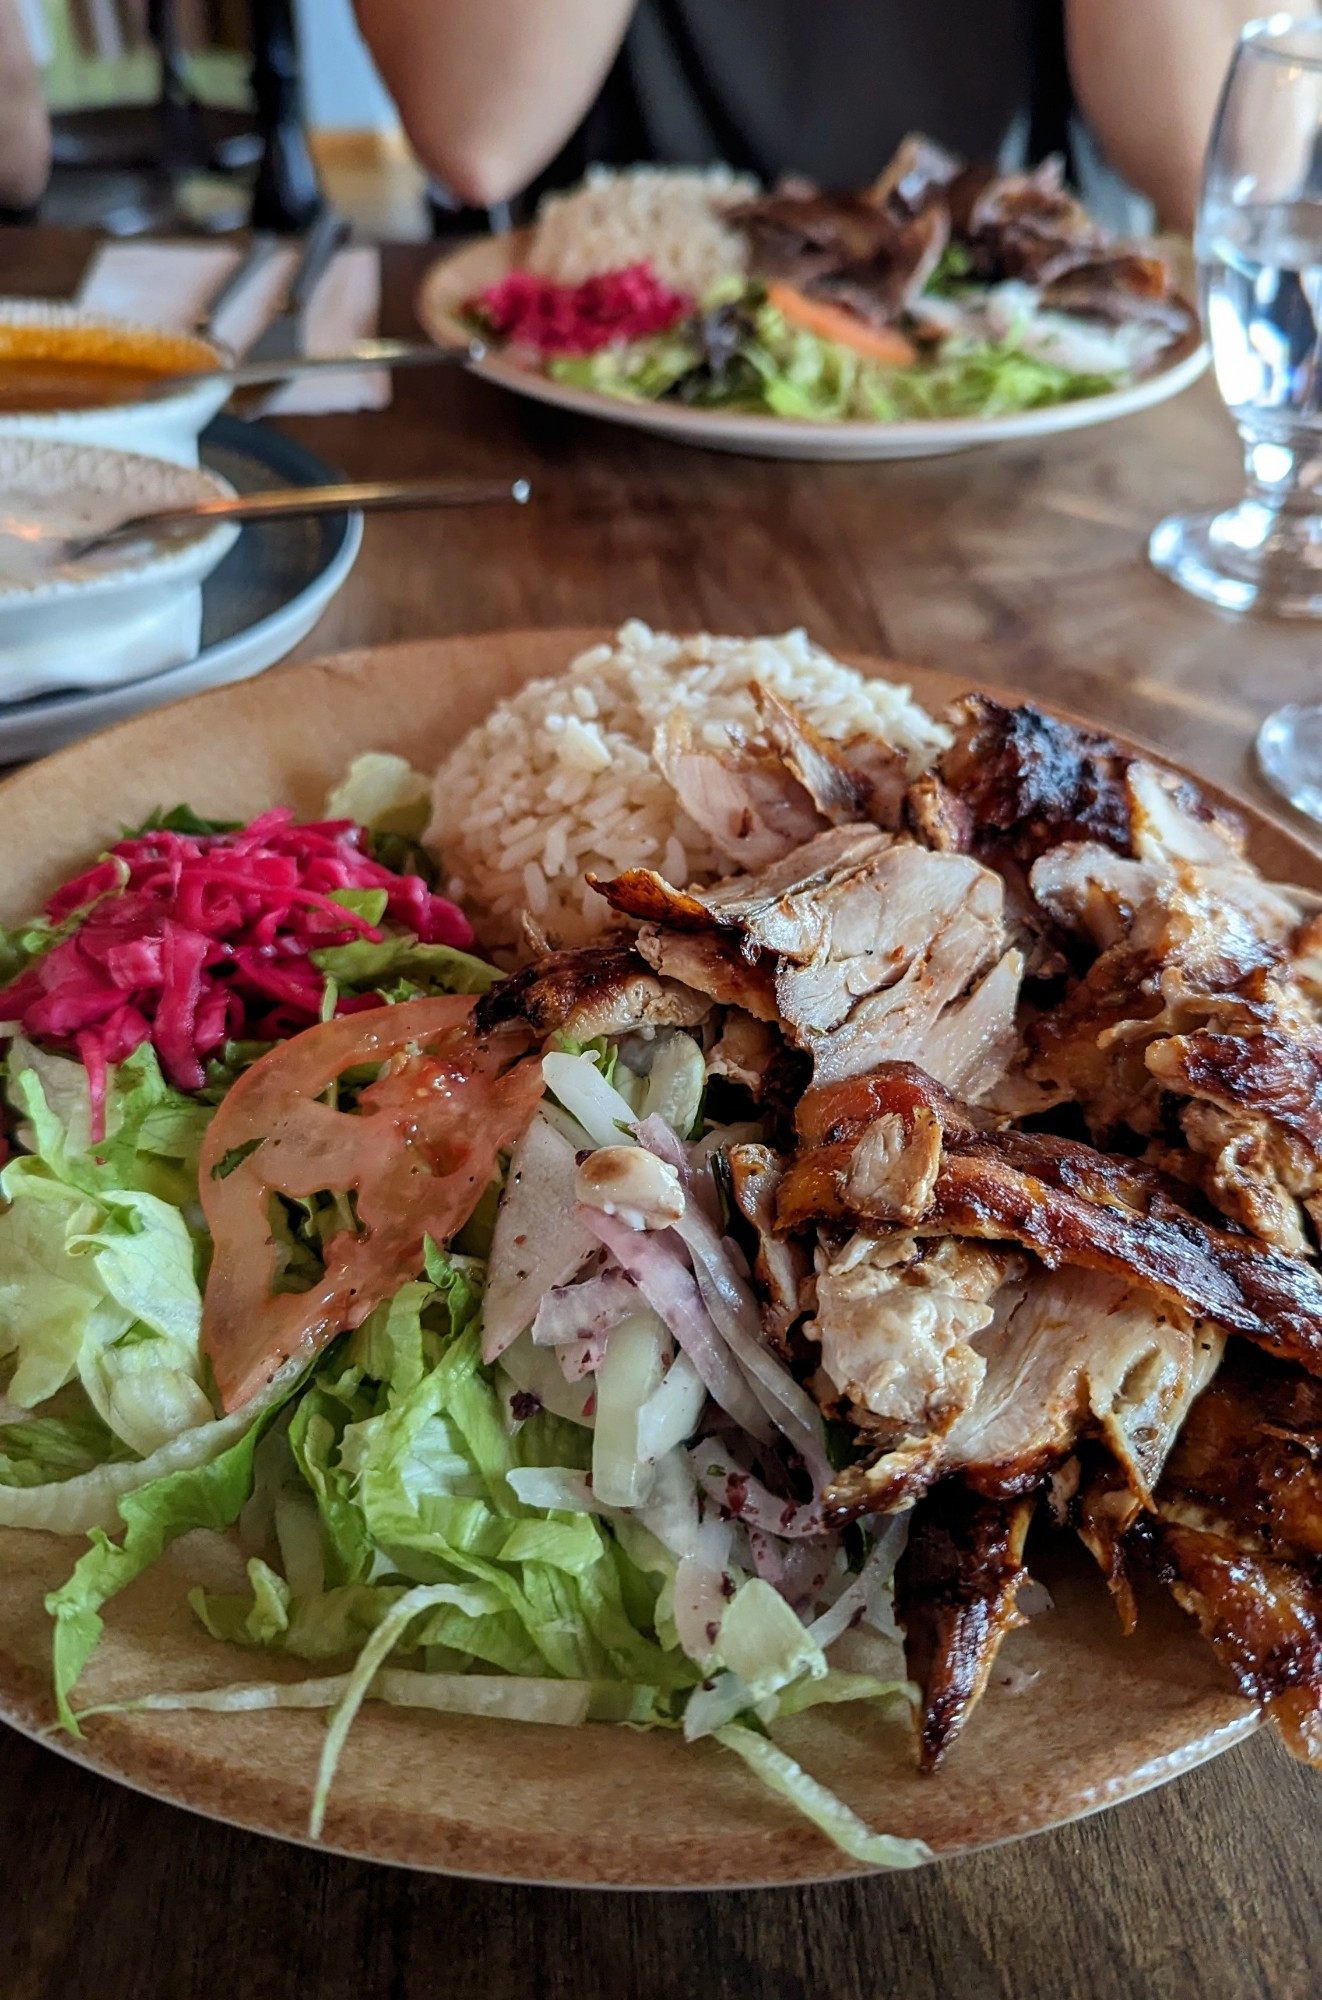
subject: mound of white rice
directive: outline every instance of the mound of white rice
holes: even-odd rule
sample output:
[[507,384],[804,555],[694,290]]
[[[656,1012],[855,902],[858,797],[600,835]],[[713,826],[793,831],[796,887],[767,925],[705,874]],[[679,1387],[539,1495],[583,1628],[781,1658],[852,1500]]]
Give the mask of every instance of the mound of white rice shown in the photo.
[[504,953],[521,946],[523,912],[557,945],[581,944],[613,921],[608,905],[583,880],[588,872],[611,876],[631,866],[652,866],[677,885],[708,883],[729,871],[706,837],[685,815],[650,754],[658,727],[677,705],[687,710],[696,734],[718,747],[758,737],[759,719],[749,683],[757,680],[792,701],[823,734],[838,740],[864,732],[880,736],[907,755],[912,773],[925,767],[951,737],[897,684],[861,676],[812,644],[802,631],[754,640],[658,635],[636,620],[622,627],[614,643],[584,652],[557,678],[533,681],[496,709],[461,741],[436,773],[427,842],[443,859],[449,893],[466,905],[485,947]]
[[567,193],[547,195],[540,206],[526,264],[537,275],[568,285],[648,259],[661,281],[699,298],[718,280],[744,271],[747,250],[742,236],[722,221],[722,211],[759,193],[756,181],[722,166],[699,170],[642,166],[619,172],[603,167],[592,168],[582,185]]

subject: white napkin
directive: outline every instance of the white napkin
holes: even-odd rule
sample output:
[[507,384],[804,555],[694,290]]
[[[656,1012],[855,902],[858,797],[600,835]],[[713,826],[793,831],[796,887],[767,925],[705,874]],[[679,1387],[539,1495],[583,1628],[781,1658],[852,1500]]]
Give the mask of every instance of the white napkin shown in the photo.
[[[232,244],[131,242],[102,245],[80,287],[76,302],[85,309],[174,331],[192,330],[243,253]],[[380,297],[380,261],[374,246],[350,246],[338,254],[314,290],[305,319],[305,343],[308,354],[332,353],[376,331]],[[383,408],[390,403],[391,383],[388,371],[377,369],[316,374],[275,389],[261,407],[270,414],[318,413]],[[242,356],[281,306],[299,251],[291,242],[257,269],[219,316],[215,336]]]

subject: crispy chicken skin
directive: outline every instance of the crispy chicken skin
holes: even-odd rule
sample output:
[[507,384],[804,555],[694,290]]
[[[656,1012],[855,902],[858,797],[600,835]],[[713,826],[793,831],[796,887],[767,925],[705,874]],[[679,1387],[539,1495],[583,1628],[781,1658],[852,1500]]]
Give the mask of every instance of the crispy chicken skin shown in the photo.
[[1203,1632],[1246,1696],[1267,1708],[1298,1756],[1322,1765],[1322,1382],[1235,1345],[1220,1373],[1193,1406],[1158,1489],[1155,1520],[1136,1531],[1181,1605],[1197,1618]]
[[967,855],[934,852],[907,838],[848,823],[823,830],[779,862],[699,891],[678,891],[653,872],[637,869],[597,886],[615,909],[643,921],[637,947],[649,963],[761,1018],[777,1018],[790,1041],[810,1054],[818,1081],[857,1074],[881,1060],[919,1059],[934,1074],[974,1096],[998,1080],[1015,1049],[1014,1020],[1023,960],[1004,929],[1002,879]]
[[1036,1501],[1031,1497],[1005,1501],[984,1499],[956,1480],[947,1481],[931,1493],[918,1509],[895,1578],[896,1615],[905,1632],[906,1665],[921,1691],[920,1769],[934,1772],[985,1690],[998,1651],[1007,1633],[1026,1621],[1015,1605],[1018,1591],[1027,1578],[1022,1556]]
[[1020,1244],[1050,1266],[1067,1265],[1117,1275],[1180,1311],[1235,1332],[1322,1375],[1322,1282],[1312,1265],[1205,1222],[1178,1198],[1173,1184],[1150,1166],[1041,1133],[979,1130],[976,1115],[911,1066],[897,1063],[831,1092],[810,1092],[800,1107],[800,1131],[809,1144],[786,1173],[777,1197],[777,1223],[785,1232],[823,1221],[882,1233],[889,1226],[882,1215],[868,1214],[849,1178],[861,1134],[877,1115],[890,1111],[909,1123],[919,1111],[939,1118],[943,1137],[942,1161],[917,1230]]
[[656,976],[625,939],[612,939],[593,946],[549,954],[492,988],[478,1003],[475,1019],[482,1033],[511,1020],[525,1020],[539,1035],[560,1031],[578,1040],[627,1033],[643,1027],[669,1026],[690,1027],[702,1022],[710,1010],[710,999],[674,980]]

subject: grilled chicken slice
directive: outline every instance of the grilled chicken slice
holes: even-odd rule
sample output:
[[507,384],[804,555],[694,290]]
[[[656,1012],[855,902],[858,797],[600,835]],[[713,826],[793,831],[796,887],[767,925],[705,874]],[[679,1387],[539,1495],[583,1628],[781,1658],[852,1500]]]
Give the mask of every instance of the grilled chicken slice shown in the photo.
[[980,839],[991,837],[1007,842],[1022,860],[1029,861],[1063,839],[1095,839],[1123,854],[1130,849],[1130,802],[1124,779],[1131,759],[1108,737],[1060,721],[1027,704],[1010,707],[982,694],[970,694],[954,705],[950,718],[956,730],[955,743],[940,756],[936,767],[942,784],[964,808]]
[[799,1130],[808,1145],[787,1171],[777,1197],[777,1226],[787,1232],[821,1220],[881,1235],[894,1226],[886,1213],[871,1213],[851,1170],[860,1139],[877,1117],[892,1112],[910,1130],[919,1114],[935,1116],[942,1127],[942,1155],[925,1208],[913,1226],[920,1233],[1018,1243],[1046,1263],[1108,1273],[1152,1294],[1175,1311],[1214,1323],[1322,1376],[1322,1280],[1311,1264],[1204,1222],[1177,1198],[1176,1186],[1152,1167],[1041,1133],[979,1130],[977,1109],[961,1106],[913,1066],[895,1063],[848,1084],[808,1093],[798,1109]]
[[933,1483],[945,1436],[978,1395],[986,1365],[971,1339],[992,1317],[991,1301],[1012,1271],[1022,1269],[1023,1259],[952,1239],[922,1242],[903,1234],[883,1239],[854,1235],[836,1250],[819,1243],[816,1258],[816,1312],[803,1331],[821,1346],[820,1398],[858,1416],[887,1446],[879,1468],[850,1468],[827,1493],[825,1506],[835,1517],[893,1509]]
[[1035,1495],[1006,1501],[980,1497],[955,1479],[938,1486],[916,1509],[908,1541],[895,1573],[895,1615],[904,1629],[907,1670],[921,1690],[920,1769],[934,1772],[986,1689],[994,1660],[1007,1633],[1027,1621],[1015,1606],[1019,1588],[1028,1579],[1022,1556],[1035,1505]]
[[742,953],[734,936],[720,931],[673,930],[656,923],[643,924],[634,942],[638,955],[658,973],[705,994],[719,1004],[738,1008],[761,1023],[777,1023],[780,1018],[776,1000],[774,975],[770,964],[759,960],[751,963]]
[[1082,1435],[1097,1435],[1122,1472],[1135,1509],[1147,1506],[1169,1449],[1194,1398],[1215,1371],[1225,1344],[1220,1329],[1180,1312],[1109,1274],[1065,1268],[1051,1273],[1036,1266],[1025,1284],[1001,1293],[993,1321],[972,1342],[985,1364],[985,1379],[971,1408],[960,1417],[946,1441],[941,1462],[984,1493],[1006,1495],[1030,1490],[1070,1456]]
[[1008,944],[1003,922],[1003,886],[998,875],[964,854],[937,853],[870,827],[831,827],[767,869],[696,891],[677,891],[651,871],[635,870],[598,887],[615,908],[645,921],[638,948],[650,962],[768,1019],[766,987],[740,970],[735,958],[774,978],[774,1009],[791,1041],[811,1054],[818,1081],[858,1074],[880,1060],[915,1059],[970,1097],[998,1079],[1015,1048],[1014,1018],[1022,959]]
[[820,734],[799,711],[769,688],[754,683],[753,691],[766,739],[809,795],[821,818],[832,825],[865,822],[891,831],[900,827],[910,770],[904,753],[876,737],[857,736],[839,743]]
[[691,1027],[703,1021],[712,1009],[709,997],[672,979],[658,977],[625,941],[605,940],[593,946],[545,955],[528,967],[496,985],[478,1001],[474,1017],[482,1034],[507,1021],[524,1020],[540,1035],[559,1031],[579,1041],[604,1035],[622,1035],[641,1028],[666,1026]]
[[[967,1278],[973,1245],[954,1239],[927,1242],[902,1235],[873,1241],[870,1260],[857,1247],[869,1239],[851,1238],[855,1280],[846,1317],[818,1271],[818,1322],[834,1334],[834,1370],[823,1338],[824,1373],[836,1379],[842,1357],[853,1362],[853,1378],[844,1386],[854,1402],[897,1423],[897,1383],[910,1390],[905,1434],[840,1475],[828,1498],[837,1513],[881,1512],[909,1505],[927,1488],[953,1471],[990,1498],[1032,1492],[1075,1453],[1082,1439],[1096,1439],[1119,1477],[1110,1482],[1113,1539],[1124,1534],[1145,1506],[1183,1417],[1217,1365],[1224,1343],[1219,1329],[1199,1323],[1113,1276],[1067,1268],[1051,1273],[1030,1260],[997,1254],[984,1288],[975,1294]],[[873,1271],[914,1282],[911,1272],[931,1271],[929,1296],[919,1299],[894,1282],[878,1289],[870,1315],[865,1284]],[[920,1359],[946,1396],[920,1400]],[[954,1274],[981,1309],[955,1311]],[[948,1270],[944,1291],[934,1289]]]
[[738,868],[755,869],[774,863],[821,831],[825,822],[806,787],[780,756],[745,744],[714,747],[696,738],[688,712],[677,706],[657,730],[652,757],[690,819],[707,834],[718,849]]
[[726,1155],[734,1203],[756,1236],[757,1248],[752,1267],[762,1302],[762,1326],[773,1346],[784,1353],[790,1331],[806,1311],[811,1294],[811,1256],[802,1244],[775,1234],[775,1204],[784,1165],[777,1154],[765,1145],[743,1144],[731,1147]]
[[783,1044],[773,1025],[731,1005],[725,1016],[720,1034],[707,1055],[708,1076],[719,1076],[746,1089],[756,1104],[760,1103],[767,1092],[783,1054]]
[[1129,860],[1092,844],[1066,844],[1040,859],[1031,872],[1034,892],[1056,921],[1098,946],[1100,954],[1060,1007],[1029,1026],[1027,1076],[1056,1095],[1081,1102],[1095,1137],[1124,1128],[1163,1140],[1177,1121],[1200,1187],[1224,1214],[1276,1247],[1294,1254],[1307,1248],[1310,1202],[1322,1213],[1322,1122],[1312,1104],[1322,1090],[1322,1034],[1311,995],[1293,973],[1292,950],[1302,911],[1297,898],[1262,881],[1238,855],[1224,826],[1189,816],[1147,769],[1137,765],[1130,771],[1135,842],[1146,858]]
[[1157,1521],[1145,1538],[1154,1546],[1160,1571],[1183,1607],[1196,1617],[1205,1635],[1246,1696],[1265,1707],[1297,1755],[1322,1766],[1322,1382],[1238,1347],[1192,1409],[1157,1493]]

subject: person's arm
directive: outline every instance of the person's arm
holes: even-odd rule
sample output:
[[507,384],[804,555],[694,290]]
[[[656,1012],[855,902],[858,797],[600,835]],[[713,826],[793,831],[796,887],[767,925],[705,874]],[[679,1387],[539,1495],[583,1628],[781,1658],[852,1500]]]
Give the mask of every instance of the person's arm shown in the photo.
[[35,205],[45,189],[50,169],[50,130],[39,71],[32,57],[17,0],[0,0],[0,207],[22,211]]
[[359,25],[398,108],[408,136],[425,166],[465,203],[486,208],[513,196],[552,160],[591,106],[623,39],[635,0],[355,0]]
[[1163,224],[1187,230],[1193,223],[1203,158],[1224,77],[1241,28],[1266,10],[1243,0],[1065,0],[1071,77],[1078,104],[1114,169],[1153,201]]

